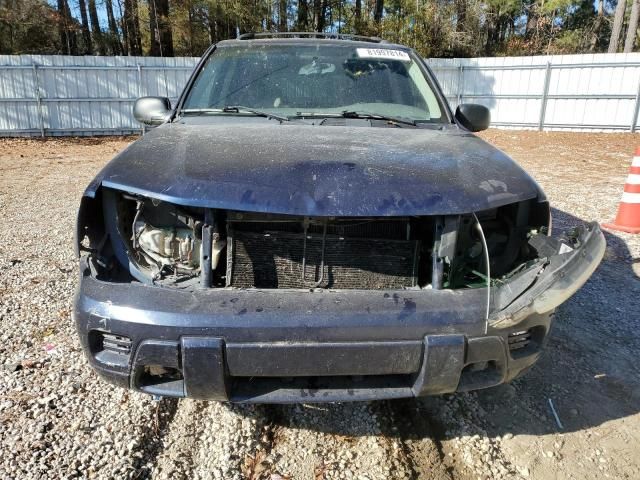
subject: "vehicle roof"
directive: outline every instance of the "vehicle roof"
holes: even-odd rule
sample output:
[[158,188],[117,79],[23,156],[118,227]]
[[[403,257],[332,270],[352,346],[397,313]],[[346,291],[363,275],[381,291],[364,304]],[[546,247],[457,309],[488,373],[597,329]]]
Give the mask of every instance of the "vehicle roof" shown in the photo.
[[326,37],[307,38],[291,37],[276,37],[259,37],[243,39],[237,39],[223,40],[217,43],[217,45],[224,46],[255,45],[273,44],[284,45],[312,45],[316,44],[331,45],[349,45],[366,48],[387,49],[399,49],[412,52],[412,48],[400,44],[388,43],[384,41],[360,40],[346,38]]

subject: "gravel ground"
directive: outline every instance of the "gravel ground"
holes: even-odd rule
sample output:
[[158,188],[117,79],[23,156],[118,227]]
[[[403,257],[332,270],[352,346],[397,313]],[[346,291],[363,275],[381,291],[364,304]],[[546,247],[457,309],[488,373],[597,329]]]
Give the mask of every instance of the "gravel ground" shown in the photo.
[[[586,286],[559,311],[545,356],[528,375],[511,384],[482,392],[424,399],[350,404],[272,406],[238,406],[189,400],[154,402],[144,395],[113,388],[99,380],[85,362],[69,315],[77,276],[72,244],[75,213],[82,190],[104,163],[133,139],[114,138],[71,140],[0,140],[0,423],[0,478],[111,478],[296,479],[479,478],[640,478],[640,373],[637,363],[640,298],[640,236],[607,233],[608,248],[603,264]],[[512,155],[542,184],[554,206],[555,232],[587,220],[609,221],[615,212],[637,137],[625,134],[586,134],[491,131],[483,136]],[[552,400],[565,428],[559,430],[549,410],[548,399]]]

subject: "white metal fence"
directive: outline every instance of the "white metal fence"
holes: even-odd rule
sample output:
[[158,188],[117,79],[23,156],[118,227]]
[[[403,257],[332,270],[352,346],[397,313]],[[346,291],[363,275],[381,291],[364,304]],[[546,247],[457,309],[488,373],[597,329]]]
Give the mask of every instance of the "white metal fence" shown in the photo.
[[[482,103],[491,109],[494,126],[511,128],[633,131],[637,129],[640,104],[640,53],[532,57],[510,57],[463,59],[428,59],[452,107],[463,102]],[[131,115],[133,101],[139,96],[156,95],[177,98],[197,60],[191,58],[112,57],[26,56],[0,56],[0,136],[44,136],[124,134],[140,132],[141,128]]]
[[140,132],[141,127],[132,116],[132,105],[137,97],[149,95],[166,96],[175,101],[179,95],[198,59],[194,58],[43,56],[38,55],[0,56],[0,136],[46,136],[124,134]]
[[636,131],[638,124],[638,114],[640,103],[640,53],[620,54],[562,55],[530,57],[502,57],[467,59],[430,59],[429,63],[440,83],[452,107],[464,102],[482,103],[491,109],[493,126],[545,130]]

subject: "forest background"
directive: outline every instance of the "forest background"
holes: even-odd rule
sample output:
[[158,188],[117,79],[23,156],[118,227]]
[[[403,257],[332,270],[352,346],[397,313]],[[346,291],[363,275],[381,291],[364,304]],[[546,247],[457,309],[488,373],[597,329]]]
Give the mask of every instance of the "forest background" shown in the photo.
[[200,56],[210,44],[249,32],[273,32],[310,31],[375,36],[414,47],[424,57],[474,57],[634,51],[637,47],[640,0],[299,0],[0,0],[0,54],[133,55],[156,56]]

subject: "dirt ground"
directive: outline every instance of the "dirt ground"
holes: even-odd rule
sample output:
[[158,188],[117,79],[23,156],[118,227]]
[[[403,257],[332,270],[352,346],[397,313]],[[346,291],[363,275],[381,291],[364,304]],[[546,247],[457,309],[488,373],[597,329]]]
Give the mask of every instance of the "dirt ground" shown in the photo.
[[[83,189],[104,164],[133,138],[98,139],[0,140],[0,478],[106,478],[323,479],[338,478],[371,479],[399,478],[472,479],[507,478],[562,479],[640,479],[640,334],[640,236],[607,232],[608,247],[603,263],[586,286],[558,310],[545,355],[532,371],[512,384],[480,392],[423,399],[350,404],[271,406],[238,406],[189,400],[153,402],[143,395],[114,388],[101,382],[85,363],[69,314],[77,276],[72,244],[76,210]],[[481,136],[513,156],[543,187],[553,205],[555,233],[587,220],[607,221],[614,217],[632,155],[640,136],[627,134],[546,133],[490,130]],[[548,405],[551,399],[564,428],[559,428]]]

